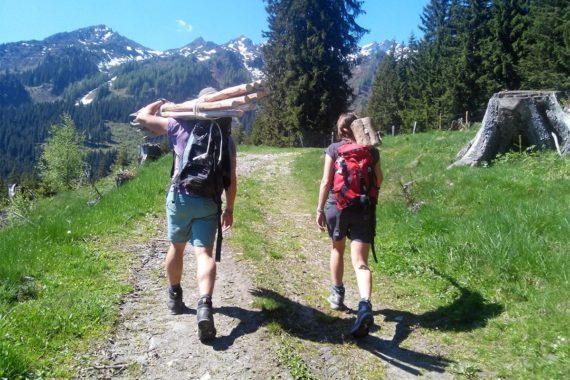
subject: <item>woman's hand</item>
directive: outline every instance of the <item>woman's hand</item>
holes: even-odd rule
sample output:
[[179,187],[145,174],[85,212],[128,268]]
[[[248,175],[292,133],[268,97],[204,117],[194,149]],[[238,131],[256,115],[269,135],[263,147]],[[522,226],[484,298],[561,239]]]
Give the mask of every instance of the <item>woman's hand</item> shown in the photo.
[[324,211],[318,209],[316,217],[316,222],[318,226],[321,231],[324,231],[326,226],[326,219]]

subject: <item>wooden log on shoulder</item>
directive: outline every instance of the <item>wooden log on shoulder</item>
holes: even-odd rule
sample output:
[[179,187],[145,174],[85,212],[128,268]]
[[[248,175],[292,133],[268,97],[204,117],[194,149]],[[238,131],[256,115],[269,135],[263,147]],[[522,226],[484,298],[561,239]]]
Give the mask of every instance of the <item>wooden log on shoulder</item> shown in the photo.
[[197,107],[199,111],[201,111],[231,109],[251,102],[249,95],[247,95],[236,97],[221,100],[213,102],[198,102]]
[[197,112],[219,110],[225,110],[239,107],[248,103],[253,102],[249,95],[245,95],[243,96],[235,97],[212,102],[204,102],[197,99],[178,104],[172,103],[164,104],[161,109],[161,114],[168,112],[190,112],[188,111]]
[[[163,104],[160,109],[156,114],[158,116],[190,119],[195,118],[215,118],[219,114],[224,112],[233,116],[239,117],[243,115],[243,112],[255,109],[257,101],[267,95],[265,84],[262,80],[231,87],[203,97],[186,101],[182,103],[173,103],[171,102]],[[136,118],[140,110],[129,115]],[[132,126],[139,126],[137,122],[132,122]],[[217,112],[215,116],[211,116],[213,112]],[[228,111],[236,111],[232,113]]]
[[213,102],[223,100],[230,98],[234,98],[240,96],[248,94],[254,90],[254,86],[253,83],[243,84],[236,86],[227,88],[212,94],[206,95],[199,99],[204,102]]
[[238,109],[230,109],[228,110],[219,110],[199,112],[189,111],[166,111],[160,114],[161,116],[166,118],[170,117],[176,119],[183,119],[187,120],[198,119],[214,119],[224,117],[242,117],[244,113],[244,110]]
[[257,91],[247,95],[249,100],[252,101],[256,101],[267,96],[267,92],[261,89],[259,90],[257,90]]
[[247,95],[252,92],[264,88],[264,83],[260,80],[254,82],[235,86],[224,89],[212,94],[206,95],[199,99],[205,102],[212,102],[240,96]]
[[182,103],[166,103],[161,106],[160,111],[160,115],[164,114],[166,112],[181,112],[194,111],[196,102],[197,102],[197,99],[193,99]]
[[359,118],[355,120],[351,123],[350,128],[354,135],[355,139],[357,143],[369,146],[375,146],[380,144],[380,140],[377,133],[373,127],[371,119],[368,116],[363,118]]

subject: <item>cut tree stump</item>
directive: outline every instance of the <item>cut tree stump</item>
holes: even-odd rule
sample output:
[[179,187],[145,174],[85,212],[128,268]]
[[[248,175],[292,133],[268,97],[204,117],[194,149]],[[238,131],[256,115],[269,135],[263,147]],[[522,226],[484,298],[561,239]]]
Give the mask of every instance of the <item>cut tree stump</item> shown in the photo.
[[448,168],[466,165],[475,166],[483,162],[489,162],[498,155],[514,149],[521,150],[533,146],[537,149],[557,149],[561,156],[565,156],[570,150],[570,115],[563,111],[556,97],[556,93],[551,91],[505,91],[494,94],[489,101],[487,109],[481,126],[475,137],[457,153],[456,161]]

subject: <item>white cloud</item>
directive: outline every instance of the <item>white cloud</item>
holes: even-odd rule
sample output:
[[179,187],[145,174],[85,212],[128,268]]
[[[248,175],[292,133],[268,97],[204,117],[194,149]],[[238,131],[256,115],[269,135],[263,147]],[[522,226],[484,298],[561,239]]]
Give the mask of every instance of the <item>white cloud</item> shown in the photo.
[[184,21],[185,20],[180,19],[176,21],[181,29],[181,30],[189,32],[192,32],[193,28],[192,25],[189,24]]

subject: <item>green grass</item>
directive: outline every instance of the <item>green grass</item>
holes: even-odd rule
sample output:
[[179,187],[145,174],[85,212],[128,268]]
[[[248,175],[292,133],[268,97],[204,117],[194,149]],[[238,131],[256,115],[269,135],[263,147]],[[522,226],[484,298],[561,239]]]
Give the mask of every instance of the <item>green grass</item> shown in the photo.
[[[274,207],[279,207],[279,203],[275,202],[274,195],[284,190],[279,188],[275,181],[280,179],[275,179],[271,181],[262,181],[253,174],[238,178],[238,197],[236,201],[236,208],[235,227],[232,240],[236,242],[246,258],[260,261],[267,257],[278,259],[282,256],[283,245],[260,234],[260,230],[266,230],[266,218]],[[238,167],[239,165],[239,153],[258,154],[269,154],[299,152],[302,150],[291,148],[279,148],[262,146],[240,145],[238,149]],[[290,247],[291,242],[287,242],[287,246]],[[267,233],[272,232],[268,229]]]
[[[289,372],[293,379],[300,380],[307,380],[318,379],[310,371],[305,361],[298,353],[299,349],[294,344],[291,338],[289,337],[282,336],[279,346],[278,352],[279,362],[287,368],[288,368]],[[286,335],[286,332],[281,334]]]
[[244,179],[240,179],[238,184],[239,188],[239,197],[238,201],[240,206],[235,208],[235,226],[234,235],[231,239],[237,242],[246,258],[257,260],[261,260],[270,249],[268,246],[269,242],[262,238],[258,233],[259,227],[264,222],[264,209],[266,206],[266,201],[262,195],[263,189],[260,185],[259,181],[253,178],[248,178]]
[[[35,208],[28,224],[13,225],[0,231],[0,378],[50,377],[73,377],[71,367],[76,351],[81,351],[89,340],[104,335],[116,320],[117,304],[123,294],[129,290],[126,277],[129,258],[116,242],[124,240],[143,239],[150,235],[143,218],[155,216],[162,212],[166,178],[155,173],[168,173],[169,159],[149,165],[148,170],[142,170],[140,176],[117,191],[109,191],[109,184],[100,186],[108,189],[101,201],[94,206],[86,205],[90,195],[88,191],[61,194],[52,199],[40,201]],[[133,231],[138,231],[139,236],[132,236]]]
[[[376,245],[380,263],[375,265],[377,297],[397,304],[403,314],[452,347],[453,358],[468,364],[457,367],[457,373],[478,370],[509,378],[559,378],[570,371],[568,342],[570,321],[568,276],[570,265],[567,244],[570,227],[570,163],[551,152],[528,154],[509,153],[486,167],[446,169],[462,146],[476,131],[462,132],[439,132],[386,138],[381,150],[382,164],[385,180],[381,190],[377,216],[377,232]],[[310,150],[297,161],[298,178],[312,178],[304,182],[306,191],[312,194],[313,206],[316,202],[323,161],[322,150]],[[403,196],[401,184],[413,181],[407,197]],[[412,211],[409,204],[422,202],[418,211]]]

